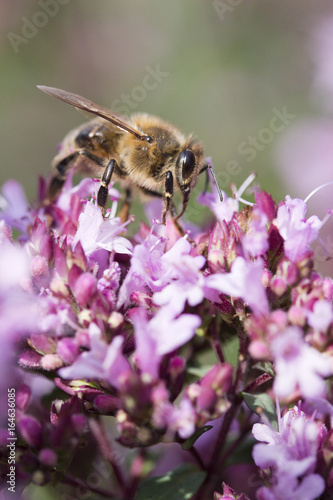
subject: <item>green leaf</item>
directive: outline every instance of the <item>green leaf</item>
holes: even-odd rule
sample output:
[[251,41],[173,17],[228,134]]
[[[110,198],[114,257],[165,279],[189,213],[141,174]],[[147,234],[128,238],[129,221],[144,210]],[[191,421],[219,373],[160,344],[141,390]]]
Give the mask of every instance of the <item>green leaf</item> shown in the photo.
[[275,375],[272,364],[271,362],[259,362],[255,364],[254,364],[252,368],[256,369],[265,373],[268,373],[270,376],[274,378]]
[[236,333],[233,335],[228,335],[227,339],[222,339],[221,343],[221,347],[222,351],[225,361],[235,368],[236,368],[238,364],[239,346],[239,339]]
[[204,365],[206,366],[195,367],[197,366],[192,366],[187,369],[187,373],[196,377],[200,379],[204,377],[210,370],[212,367],[212,365],[208,366]]
[[258,415],[261,417],[263,412],[265,414],[269,421],[276,430],[278,429],[276,411],[275,405],[273,401],[269,395],[265,393],[257,394],[252,394],[243,392],[242,394],[245,402],[248,407]]
[[143,481],[139,487],[135,500],[190,500],[197,491],[203,482],[206,476],[205,472],[199,469],[194,464],[184,464],[162,476],[152,477]]
[[206,432],[212,428],[212,426],[210,425],[206,425],[201,428],[195,431],[192,436],[191,436],[182,444],[182,448],[185,450],[187,450],[191,448],[199,437]]

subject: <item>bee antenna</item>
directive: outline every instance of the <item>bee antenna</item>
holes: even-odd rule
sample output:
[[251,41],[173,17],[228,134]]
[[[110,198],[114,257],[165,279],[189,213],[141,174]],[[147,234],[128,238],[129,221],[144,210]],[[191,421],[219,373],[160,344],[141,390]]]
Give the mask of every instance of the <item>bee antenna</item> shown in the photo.
[[[213,166],[209,161],[209,163],[207,162],[205,166],[202,168],[200,173],[204,171],[208,172],[207,171],[208,168],[213,178],[213,180],[217,189],[220,201],[222,202],[224,201],[223,194],[218,183]],[[204,194],[207,190],[208,186],[208,180],[209,182],[208,175],[207,176],[204,189]]]

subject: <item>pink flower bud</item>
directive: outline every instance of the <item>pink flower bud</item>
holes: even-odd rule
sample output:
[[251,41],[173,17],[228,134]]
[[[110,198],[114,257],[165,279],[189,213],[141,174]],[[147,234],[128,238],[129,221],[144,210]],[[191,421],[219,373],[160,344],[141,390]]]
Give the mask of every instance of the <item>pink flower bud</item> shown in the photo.
[[41,446],[42,440],[42,427],[39,421],[33,417],[28,415],[21,417],[18,421],[18,427],[21,434],[25,441],[31,446],[38,448]]
[[185,369],[186,363],[185,359],[179,356],[174,356],[171,360],[169,364],[169,372],[172,378],[174,379],[178,376],[183,373],[184,369]]
[[118,328],[119,327],[123,324],[124,320],[124,318],[122,314],[116,311],[113,311],[109,317],[108,322],[109,326],[114,329]]
[[212,388],[208,387],[203,388],[202,386],[201,390],[202,388],[200,395],[197,397],[196,402],[196,408],[198,412],[212,412],[213,414],[218,398],[218,397],[216,393]]
[[35,277],[39,277],[39,276],[47,274],[49,270],[48,262],[47,262],[46,258],[38,255],[34,257],[33,256],[31,263],[31,268],[32,276]]
[[269,359],[270,357],[270,351],[266,343],[260,340],[255,340],[253,341],[252,341],[249,347],[249,353],[253,359],[259,359],[257,360],[264,359]]
[[214,389],[218,395],[225,394],[230,388],[232,383],[232,379],[233,369],[231,365],[225,363],[222,365],[215,364],[212,369],[203,377],[200,383],[201,387],[210,387]]
[[104,394],[101,394],[95,398],[94,403],[95,408],[101,413],[110,414],[114,412],[115,410],[119,408],[120,404],[120,402],[118,398]]
[[273,220],[275,216],[275,203],[271,196],[272,195],[270,195],[264,191],[260,191],[255,193],[255,200],[256,204],[260,210],[260,211],[264,212],[270,222]]
[[306,318],[305,313],[303,308],[298,306],[291,306],[288,312],[288,318],[290,322],[294,325],[304,326],[306,321]]
[[50,286],[51,291],[56,295],[60,295],[64,297],[68,297],[69,296],[69,292],[65,282],[64,281],[59,275],[56,275],[52,280]]
[[59,368],[63,366],[63,363],[60,357],[56,354],[48,354],[44,356],[43,355],[41,362],[42,367],[44,370],[51,371],[57,370]]
[[87,420],[85,416],[81,414],[75,414],[71,416],[71,421],[74,432],[80,435],[81,434],[86,430],[87,422]]
[[332,300],[333,298],[333,280],[330,278],[325,278],[322,283],[322,287],[324,295],[324,297],[328,300]]
[[46,466],[51,467],[55,466],[57,462],[57,455],[53,450],[48,448],[44,448],[39,452],[38,456],[39,460],[42,464]]
[[66,364],[70,364],[74,362],[75,358],[76,359],[80,352],[79,346],[78,345],[76,339],[70,338],[64,338],[58,342],[57,348],[57,352],[60,357]]
[[74,291],[77,302],[81,307],[86,307],[91,301],[96,291],[96,278],[90,273],[83,273],[77,280],[74,287]]
[[19,389],[16,394],[16,404],[19,409],[23,411],[25,411],[29,403],[31,395],[31,391],[30,387],[24,384]]
[[38,352],[42,354],[54,354],[56,351],[56,347],[52,339],[46,335],[44,334],[32,334],[29,340],[29,344]]
[[270,288],[276,295],[280,297],[281,296],[286,292],[287,288],[286,282],[281,278],[277,277],[273,277],[270,284]]

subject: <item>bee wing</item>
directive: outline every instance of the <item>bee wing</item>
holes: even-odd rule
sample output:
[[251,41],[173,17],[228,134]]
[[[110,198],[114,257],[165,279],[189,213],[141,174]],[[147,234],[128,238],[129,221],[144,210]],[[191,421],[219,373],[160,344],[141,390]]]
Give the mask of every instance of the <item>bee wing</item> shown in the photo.
[[96,115],[103,118],[108,121],[112,123],[121,129],[130,133],[140,140],[146,140],[149,136],[140,133],[136,130],[131,127],[126,123],[122,119],[112,112],[106,109],[79,95],[75,94],[56,88],[41,85],[37,85],[37,87],[44,92],[61,100],[75,107],[88,112]]

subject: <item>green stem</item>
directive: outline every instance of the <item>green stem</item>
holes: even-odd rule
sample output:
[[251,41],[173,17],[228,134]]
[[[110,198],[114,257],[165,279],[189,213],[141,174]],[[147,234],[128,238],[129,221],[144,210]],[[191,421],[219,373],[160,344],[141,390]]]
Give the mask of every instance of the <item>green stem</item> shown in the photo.
[[115,456],[119,456],[113,452],[109,440],[106,435],[105,431],[100,421],[94,418],[90,420],[89,424],[93,434],[99,446],[100,451],[102,456],[106,461],[110,463],[117,481],[120,487],[125,494],[127,490],[127,485],[124,477],[123,472],[115,460]]
[[99,495],[108,499],[115,498],[115,495],[108,490],[108,491],[103,490],[97,487],[92,486],[88,484],[82,480],[69,474],[64,474],[63,477],[66,483],[76,487],[78,487],[84,490],[86,490]]

